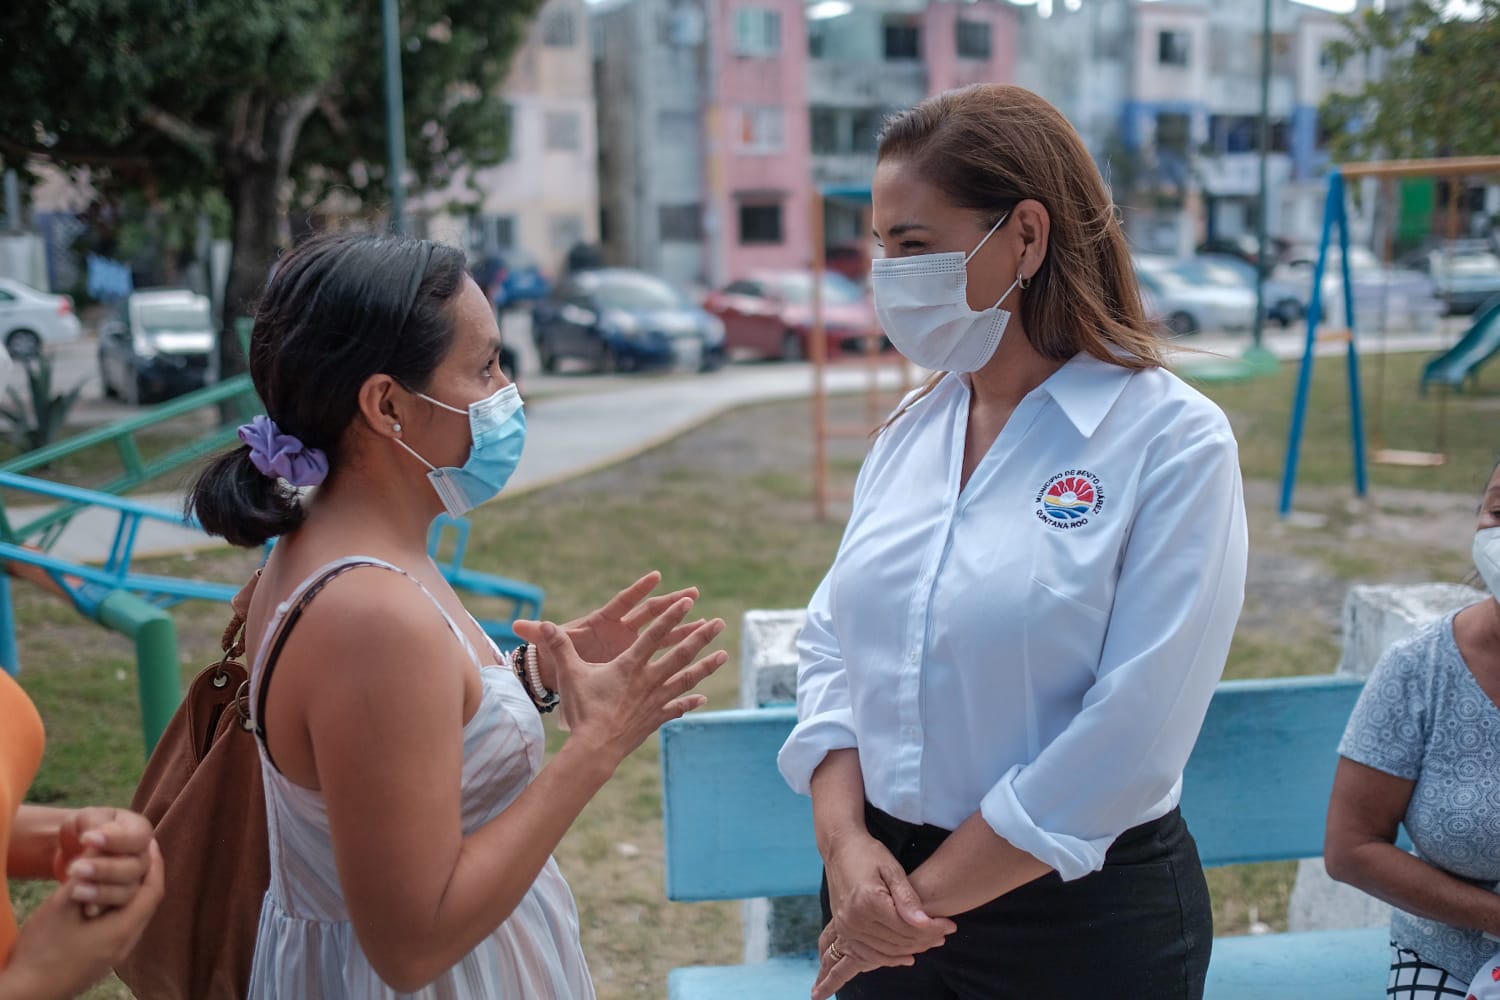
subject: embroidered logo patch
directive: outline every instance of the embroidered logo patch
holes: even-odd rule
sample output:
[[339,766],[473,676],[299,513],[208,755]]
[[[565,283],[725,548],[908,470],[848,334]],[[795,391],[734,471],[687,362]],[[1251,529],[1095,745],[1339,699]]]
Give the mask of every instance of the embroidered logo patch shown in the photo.
[[1038,519],[1051,526],[1064,529],[1078,528],[1088,524],[1091,518],[1100,515],[1105,503],[1105,493],[1099,477],[1084,469],[1070,469],[1049,478],[1034,499]]

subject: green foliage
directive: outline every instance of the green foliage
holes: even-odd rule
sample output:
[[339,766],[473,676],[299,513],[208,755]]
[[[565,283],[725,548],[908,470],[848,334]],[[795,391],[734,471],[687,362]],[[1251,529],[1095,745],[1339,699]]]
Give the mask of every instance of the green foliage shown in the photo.
[[1469,19],[1458,18],[1444,0],[1414,0],[1382,11],[1366,10],[1345,18],[1350,37],[1331,46],[1329,54],[1338,68],[1368,67],[1370,79],[1356,92],[1330,95],[1322,107],[1323,123],[1333,130],[1332,150],[1339,161],[1497,154],[1500,145],[1500,0],[1475,0]]
[[[229,190],[237,174],[270,159],[284,158],[290,177],[311,198],[335,185],[365,195],[384,184],[385,141],[381,1],[371,0],[50,0],[0,4],[0,65],[6,65],[5,101],[0,102],[0,156],[15,164],[34,156],[66,166],[91,168],[96,183],[141,187],[153,199],[180,191]],[[514,51],[542,0],[401,0],[403,91],[409,166],[420,182],[443,183],[459,163],[482,166],[504,158],[508,136],[506,106],[501,90]]]
[[24,401],[14,387],[6,388],[8,403],[0,406],[0,414],[10,422],[10,433],[17,447],[24,451],[31,451],[52,443],[63,429],[68,414],[77,401],[83,387],[82,382],[65,392],[53,393],[52,364],[45,354],[38,354],[33,357],[17,359],[26,371],[30,401]]

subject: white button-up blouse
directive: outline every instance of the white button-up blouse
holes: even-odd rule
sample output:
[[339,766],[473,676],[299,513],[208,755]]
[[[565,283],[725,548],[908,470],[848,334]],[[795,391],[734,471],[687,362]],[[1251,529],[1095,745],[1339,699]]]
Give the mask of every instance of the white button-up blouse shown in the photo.
[[977,811],[1002,838],[1072,879],[1101,868],[1108,846],[1125,830],[1168,813],[1179,801],[1182,772],[1225,662],[1245,591],[1247,532],[1236,443],[1226,418],[1215,405],[1166,370],[1132,371],[1079,354],[1022,400],[962,491],[959,487],[971,393],[966,377],[950,374],[879,436],[859,475],[852,514],[833,566],[813,597],[799,642],[798,723],[779,754],[780,770],[793,789],[807,795],[812,773],[831,750],[857,747],[869,803],[902,820],[953,829]]

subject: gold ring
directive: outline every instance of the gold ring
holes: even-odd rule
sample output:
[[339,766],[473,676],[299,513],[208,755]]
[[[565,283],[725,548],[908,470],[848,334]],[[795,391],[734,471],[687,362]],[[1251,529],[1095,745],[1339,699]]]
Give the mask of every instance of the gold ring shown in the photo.
[[846,955],[839,949],[837,942],[830,944],[827,950],[827,954],[830,959],[835,962],[841,961]]

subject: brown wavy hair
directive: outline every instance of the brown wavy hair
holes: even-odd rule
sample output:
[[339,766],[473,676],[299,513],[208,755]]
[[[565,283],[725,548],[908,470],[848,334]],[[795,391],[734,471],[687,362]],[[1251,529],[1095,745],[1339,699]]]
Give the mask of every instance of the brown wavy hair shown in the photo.
[[1042,356],[1061,362],[1081,351],[1108,363],[1139,370],[1163,366],[1162,346],[1145,313],[1120,217],[1098,168],[1078,133],[1056,107],[1024,88],[998,84],[979,84],[938,94],[886,120],[878,140],[877,160],[903,160],[912,165],[952,203],[980,214],[988,226],[1026,198],[1040,202],[1051,216],[1048,252],[1023,297],[1020,312],[1027,339]]

